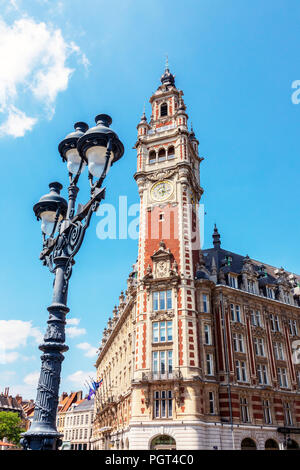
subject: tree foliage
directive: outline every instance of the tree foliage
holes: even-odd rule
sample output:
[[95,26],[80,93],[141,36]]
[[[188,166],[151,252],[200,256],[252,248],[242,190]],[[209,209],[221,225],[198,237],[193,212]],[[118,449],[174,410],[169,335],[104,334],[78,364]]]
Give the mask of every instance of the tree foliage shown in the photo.
[[19,442],[21,437],[21,433],[25,431],[22,427],[22,423],[20,418],[17,413],[11,412],[2,411],[0,414],[0,440],[7,438],[8,441],[15,444],[19,444]]

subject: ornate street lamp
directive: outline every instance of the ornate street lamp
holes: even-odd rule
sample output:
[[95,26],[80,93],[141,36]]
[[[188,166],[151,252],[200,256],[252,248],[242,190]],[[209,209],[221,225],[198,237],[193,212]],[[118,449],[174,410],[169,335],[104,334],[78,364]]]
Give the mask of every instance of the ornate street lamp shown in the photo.
[[[52,303],[48,308],[49,314],[48,326],[43,343],[38,347],[43,353],[41,357],[41,371],[38,385],[33,424],[30,429],[23,434],[21,442],[24,449],[39,450],[56,450],[61,444],[61,436],[56,427],[56,417],[58,402],[61,367],[64,358],[63,353],[69,349],[65,342],[65,331],[66,315],[69,311],[67,304],[68,285],[74,262],[74,258],[81,246],[92,215],[97,209],[105,194],[105,189],[102,184],[111,166],[124,155],[124,148],[116,133],[109,127],[112,121],[109,115],[101,114],[95,118],[96,126],[90,129],[87,124],[80,122],[74,125],[75,131],[67,135],[58,148],[63,161],[67,163],[70,181],[68,202],[59,194],[63,186],[59,183],[50,183],[50,193],[42,197],[33,209],[37,219],[42,221],[43,247],[40,258],[43,262],[55,276]],[[80,175],[88,165],[91,194],[91,198],[84,206],[78,205],[77,213],[75,213],[76,200],[79,189],[77,185]]]

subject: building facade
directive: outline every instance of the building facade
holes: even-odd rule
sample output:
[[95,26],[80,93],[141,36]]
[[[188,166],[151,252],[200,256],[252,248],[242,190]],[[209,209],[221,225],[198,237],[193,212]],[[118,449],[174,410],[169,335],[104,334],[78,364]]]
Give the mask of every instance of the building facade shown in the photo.
[[296,349],[300,341],[299,331],[300,297],[299,276],[231,252],[221,248],[221,238],[216,227],[213,234],[213,248],[201,251],[198,210],[201,195],[199,143],[193,131],[188,129],[188,117],[182,91],[176,88],[174,77],[167,67],[157,90],[150,98],[152,113],[149,124],[144,113],[137,127],[137,171],[134,177],[138,186],[140,201],[140,219],[138,249],[138,260],[128,278],[126,293],[122,293],[104,332],[96,365],[98,379],[103,378],[103,385],[96,393],[92,445],[94,449],[232,449],[297,448],[300,443],[298,435],[300,419],[300,371]]
[[64,434],[63,443],[69,443],[68,449],[72,450],[90,450],[91,448],[92,427],[94,407],[94,400],[89,400],[85,399],[70,406],[70,407],[66,413],[65,418],[63,434]]

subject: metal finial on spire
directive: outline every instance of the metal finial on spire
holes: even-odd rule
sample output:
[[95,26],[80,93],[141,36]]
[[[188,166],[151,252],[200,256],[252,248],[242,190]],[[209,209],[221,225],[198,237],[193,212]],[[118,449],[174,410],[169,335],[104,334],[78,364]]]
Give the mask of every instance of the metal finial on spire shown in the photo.
[[147,118],[145,112],[145,102],[143,108],[143,113],[141,118],[141,122],[143,122],[147,121]]
[[169,65],[168,56],[166,53],[166,57],[165,70],[168,70],[169,69]]

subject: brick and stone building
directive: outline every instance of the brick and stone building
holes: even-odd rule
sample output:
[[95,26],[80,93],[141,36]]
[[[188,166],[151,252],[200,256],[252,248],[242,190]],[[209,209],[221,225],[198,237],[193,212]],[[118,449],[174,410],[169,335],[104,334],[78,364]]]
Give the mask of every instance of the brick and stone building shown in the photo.
[[92,427],[94,408],[94,399],[88,400],[84,399],[72,404],[67,411],[64,418],[63,439],[63,444],[62,448],[66,448],[66,443],[69,443],[68,447],[72,450],[90,450],[91,448]]
[[65,424],[66,414],[70,408],[70,407],[76,403],[79,403],[82,399],[82,391],[77,391],[75,392],[71,392],[68,396],[68,393],[64,392],[61,394],[58,405],[57,420],[57,430],[62,434],[64,434]]
[[149,123],[144,113],[138,125],[136,181],[140,198],[140,226],[137,261],[127,281],[127,291],[122,293],[104,332],[96,365],[98,378],[103,378],[103,384],[96,394],[92,445],[94,449],[222,449],[299,447],[300,443],[300,366],[295,350],[300,342],[300,297],[299,276],[222,248],[220,234],[215,226],[213,234],[213,248],[200,250],[198,206],[203,190],[200,183],[200,168],[199,143],[193,131],[188,129],[188,117],[182,91],[176,88],[174,77],[167,67],[157,90],[151,97],[152,114]]

